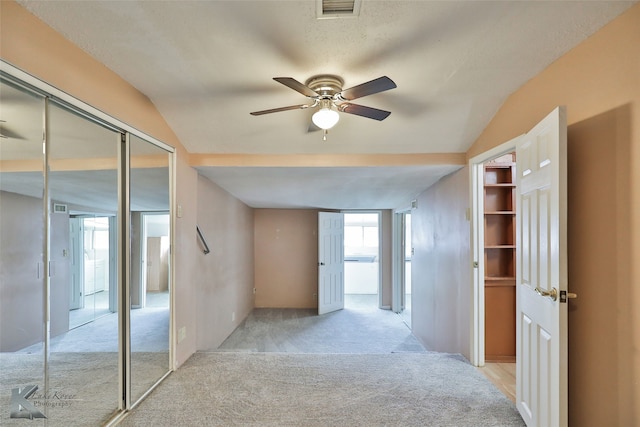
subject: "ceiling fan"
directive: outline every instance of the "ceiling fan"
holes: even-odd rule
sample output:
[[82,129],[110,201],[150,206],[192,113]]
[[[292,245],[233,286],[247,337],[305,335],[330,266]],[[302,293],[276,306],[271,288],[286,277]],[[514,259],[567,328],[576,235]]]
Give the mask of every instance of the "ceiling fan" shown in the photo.
[[384,76],[345,90],[341,89],[344,83],[343,78],[333,75],[319,75],[311,78],[303,84],[291,77],[275,77],[274,80],[300,93],[314,101],[310,104],[303,104],[258,111],[249,113],[255,116],[284,111],[319,107],[318,111],[313,114],[312,120],[315,125],[324,131],[324,139],[326,140],[327,130],[333,127],[339,120],[339,111],[381,121],[388,117],[391,113],[387,111],[352,103],[349,101],[398,87],[390,78]]
[[6,128],[6,121],[1,119],[0,120],[0,139],[25,139],[25,138],[18,134]]

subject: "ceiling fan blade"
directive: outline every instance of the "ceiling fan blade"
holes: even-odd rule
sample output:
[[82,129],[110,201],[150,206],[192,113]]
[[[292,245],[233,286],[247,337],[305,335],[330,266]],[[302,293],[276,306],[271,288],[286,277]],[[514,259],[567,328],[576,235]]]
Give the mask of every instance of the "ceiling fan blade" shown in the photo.
[[271,109],[252,112],[249,114],[256,116],[267,114],[284,111],[300,109],[305,109],[310,107],[311,106],[307,104],[304,104],[300,105],[296,105],[290,106]]
[[376,79],[342,91],[337,97],[347,100],[352,100],[377,93],[395,88],[398,86],[391,79],[385,76]]
[[[0,124],[0,138],[5,139],[15,139],[22,140],[26,139],[25,137],[11,130],[6,128],[4,125]],[[0,119],[0,123],[5,123],[5,121]]]
[[275,77],[274,80],[302,94],[308,97],[314,98],[320,96],[320,95],[305,85],[294,79],[290,77]]
[[381,121],[388,117],[392,112],[387,111],[364,106],[350,103],[344,103],[339,106],[339,111],[347,113],[357,115]]

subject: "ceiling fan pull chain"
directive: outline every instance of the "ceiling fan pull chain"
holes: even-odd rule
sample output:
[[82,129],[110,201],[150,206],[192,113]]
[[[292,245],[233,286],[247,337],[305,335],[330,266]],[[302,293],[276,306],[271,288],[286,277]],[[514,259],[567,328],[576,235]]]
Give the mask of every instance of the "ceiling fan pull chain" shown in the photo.
[[323,141],[326,141],[327,139],[328,130],[327,129],[323,129]]

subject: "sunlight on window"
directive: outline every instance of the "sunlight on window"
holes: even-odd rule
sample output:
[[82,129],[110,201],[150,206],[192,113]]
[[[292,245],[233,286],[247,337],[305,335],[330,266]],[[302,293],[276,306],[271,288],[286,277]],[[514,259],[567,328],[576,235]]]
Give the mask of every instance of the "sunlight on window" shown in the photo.
[[378,254],[379,236],[378,219],[378,214],[374,213],[366,214],[345,214],[344,242],[345,250],[345,257],[360,256],[367,256],[376,257]]
[[91,217],[89,218],[84,218],[85,242],[85,250],[102,249],[109,249],[109,217]]

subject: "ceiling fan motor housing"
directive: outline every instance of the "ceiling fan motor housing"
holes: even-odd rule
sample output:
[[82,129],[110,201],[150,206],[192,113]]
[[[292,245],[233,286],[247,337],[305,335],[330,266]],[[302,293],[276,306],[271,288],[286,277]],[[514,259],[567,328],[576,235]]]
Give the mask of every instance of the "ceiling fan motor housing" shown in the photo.
[[313,77],[312,77],[306,81],[306,86],[314,91],[322,97],[320,98],[333,98],[335,94],[342,92],[342,87],[344,83],[343,79],[338,76],[332,75],[318,75]]

